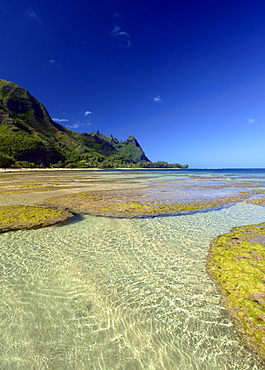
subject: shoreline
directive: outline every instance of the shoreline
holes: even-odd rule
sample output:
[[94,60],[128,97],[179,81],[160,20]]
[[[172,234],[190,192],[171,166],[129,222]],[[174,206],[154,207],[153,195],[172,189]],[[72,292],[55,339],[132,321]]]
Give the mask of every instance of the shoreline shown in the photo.
[[35,172],[44,171],[103,171],[103,169],[97,168],[0,168],[0,173],[15,172],[32,172],[37,171]]
[[157,168],[143,168],[139,167],[131,168],[126,168],[120,167],[118,168],[0,168],[0,173],[11,172],[17,172],[38,171],[108,171],[123,170],[127,171],[142,170],[146,171],[165,170],[165,171],[170,170],[184,170],[181,168],[165,168],[161,167]]

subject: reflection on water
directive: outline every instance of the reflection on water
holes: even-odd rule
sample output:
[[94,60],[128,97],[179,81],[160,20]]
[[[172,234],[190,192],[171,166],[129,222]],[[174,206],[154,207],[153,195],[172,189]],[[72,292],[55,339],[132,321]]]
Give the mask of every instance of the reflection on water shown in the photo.
[[225,369],[259,369],[251,354],[242,346],[225,311],[215,287],[205,272],[205,263],[210,240],[217,235],[227,231],[234,225],[263,222],[265,218],[265,208],[243,204],[221,210],[182,216],[132,220],[86,216],[82,221],[63,226],[29,231],[18,231],[0,235],[1,253],[0,263],[1,275],[0,323],[1,327],[0,348],[0,359],[1,369],[128,369],[177,369],[181,370],[200,369],[206,370]]

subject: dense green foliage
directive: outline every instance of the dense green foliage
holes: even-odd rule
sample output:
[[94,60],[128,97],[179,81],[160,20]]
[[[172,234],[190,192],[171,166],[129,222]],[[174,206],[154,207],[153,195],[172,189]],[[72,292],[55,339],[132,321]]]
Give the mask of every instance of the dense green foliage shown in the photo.
[[66,128],[56,123],[52,120],[44,106],[26,90],[16,84],[4,80],[0,80],[0,167],[59,167],[82,168],[96,167],[103,168],[130,167],[142,167],[146,168],[159,167],[159,163],[165,168],[174,167],[183,167],[180,165],[170,165],[165,162],[161,162],[152,163],[145,155],[141,147],[135,138],[131,136],[125,141],[119,141],[111,136],[108,138],[98,132],[84,133],[77,133]]

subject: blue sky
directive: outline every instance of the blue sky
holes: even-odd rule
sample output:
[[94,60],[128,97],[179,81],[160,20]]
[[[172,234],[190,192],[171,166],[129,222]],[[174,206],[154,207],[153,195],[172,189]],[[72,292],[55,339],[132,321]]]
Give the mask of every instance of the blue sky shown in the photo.
[[173,163],[188,164],[192,167],[265,167],[265,1],[181,1],[91,0],[48,0],[42,1],[2,0],[0,12],[1,55],[0,62],[1,78],[14,82],[29,90],[31,94],[43,103],[54,120],[77,132],[88,132],[98,130],[107,136],[111,135],[125,141],[129,135],[134,135],[152,161],[164,160]]

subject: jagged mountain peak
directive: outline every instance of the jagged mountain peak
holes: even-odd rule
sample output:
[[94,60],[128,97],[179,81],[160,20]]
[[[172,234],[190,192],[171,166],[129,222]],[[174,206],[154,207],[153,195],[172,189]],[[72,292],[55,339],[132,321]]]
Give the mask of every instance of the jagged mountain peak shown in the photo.
[[46,166],[60,162],[61,165],[68,164],[72,162],[92,165],[111,161],[117,163],[136,163],[140,161],[149,161],[136,139],[132,135],[125,141],[120,141],[112,136],[108,138],[98,131],[90,133],[79,133],[72,131],[61,125],[53,121],[45,107],[25,89],[18,85],[12,82],[0,79],[0,154],[6,155],[14,161],[12,162],[21,161],[30,162],[36,165],[42,165]]

